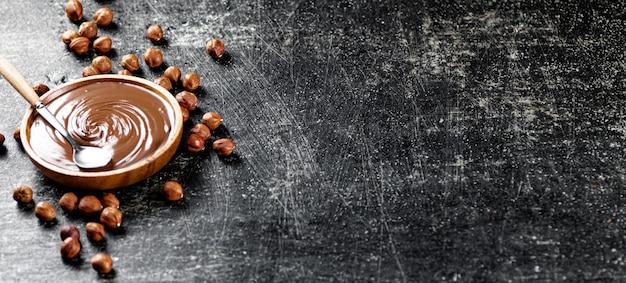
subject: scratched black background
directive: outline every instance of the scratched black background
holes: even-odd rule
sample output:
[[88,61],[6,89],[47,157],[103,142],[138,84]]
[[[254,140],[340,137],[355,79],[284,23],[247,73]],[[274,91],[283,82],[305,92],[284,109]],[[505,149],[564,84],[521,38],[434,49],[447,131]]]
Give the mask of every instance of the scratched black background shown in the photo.
[[[96,8],[107,6],[115,12],[114,26],[99,31],[114,38],[113,62],[130,52],[140,56],[151,44],[144,36],[145,28],[155,22],[165,28],[164,62],[201,75],[200,106],[185,127],[190,128],[207,111],[222,112],[225,122],[215,135],[232,137],[237,145],[234,158],[222,159],[210,151],[196,156],[181,150],[165,169],[142,183],[115,192],[122,201],[125,222],[119,232],[108,231],[106,243],[95,245],[83,238],[82,261],[67,263],[60,260],[58,230],[62,224],[84,225],[86,219],[60,212],[55,225],[43,225],[33,215],[31,207],[19,208],[10,196],[12,187],[22,182],[35,188],[35,199],[55,202],[66,189],[41,176],[10,136],[28,106],[5,80],[0,80],[0,131],[8,137],[0,156],[0,224],[0,280],[39,282],[54,278],[64,282],[103,281],[132,282],[154,281],[263,282],[445,282],[607,280],[625,277],[625,140],[626,136],[625,89],[626,4],[622,1],[476,1],[345,1],[189,1],[84,1],[85,16],[90,20]],[[0,1],[0,53],[14,63],[30,82],[55,86],[76,78],[95,55],[73,56],[59,39],[62,31],[77,27],[64,16],[64,0]],[[172,204],[160,200],[159,186],[169,178],[177,178],[186,188],[184,201]],[[99,277],[89,266],[89,258],[99,250],[105,250],[115,259],[113,275]],[[204,43],[215,36],[226,41],[227,59],[212,61],[204,51]],[[143,64],[140,76],[151,80],[162,74],[163,69],[151,70]]]

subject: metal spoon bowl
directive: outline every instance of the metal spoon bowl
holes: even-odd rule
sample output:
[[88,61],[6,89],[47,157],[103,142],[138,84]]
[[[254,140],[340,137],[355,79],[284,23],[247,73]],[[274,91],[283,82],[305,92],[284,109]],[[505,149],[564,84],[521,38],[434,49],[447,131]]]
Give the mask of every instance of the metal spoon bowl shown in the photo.
[[112,162],[112,152],[98,147],[80,145],[73,139],[65,127],[49,110],[41,101],[30,85],[26,80],[8,60],[0,55],[0,74],[34,107],[37,112],[69,142],[73,149],[73,158],[76,165],[80,168],[86,170],[91,170],[105,167]]

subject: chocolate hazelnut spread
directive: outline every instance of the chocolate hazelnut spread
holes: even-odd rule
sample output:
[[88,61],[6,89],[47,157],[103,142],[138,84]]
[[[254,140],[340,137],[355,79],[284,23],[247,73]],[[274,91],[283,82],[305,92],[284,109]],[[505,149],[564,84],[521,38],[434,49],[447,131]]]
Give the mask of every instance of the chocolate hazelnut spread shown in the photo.
[[[175,112],[166,100],[148,89],[131,83],[107,81],[87,84],[71,90],[61,95],[51,97],[43,101],[50,110],[65,126],[78,143],[105,148],[113,151],[112,169],[116,169],[126,167],[151,156],[156,150],[167,142],[169,134],[173,129],[175,122]],[[36,154],[44,160],[61,168],[77,171],[81,170],[73,162],[72,148],[63,137],[44,121],[41,117],[36,117],[30,128],[30,137],[29,141]]]

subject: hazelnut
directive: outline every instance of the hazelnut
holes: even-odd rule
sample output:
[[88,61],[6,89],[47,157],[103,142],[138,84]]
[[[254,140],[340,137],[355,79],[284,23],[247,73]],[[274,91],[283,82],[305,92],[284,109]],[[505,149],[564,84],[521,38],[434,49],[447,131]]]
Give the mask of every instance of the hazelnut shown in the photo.
[[0,146],[4,146],[3,145],[5,141],[5,136],[2,134],[0,134]]
[[212,39],[207,42],[206,46],[206,50],[209,55],[213,58],[216,59],[221,57],[224,53],[224,44],[222,40],[218,39]]
[[175,95],[176,100],[178,101],[180,105],[186,108],[191,111],[195,110],[197,106],[198,101],[196,95],[188,91],[182,91]]
[[127,70],[131,72],[137,71],[139,68],[139,60],[137,56],[133,54],[128,54],[123,56],[120,62],[120,66]]
[[35,213],[36,217],[43,221],[49,222],[56,218],[56,213],[55,209],[51,203],[44,201],[41,202],[37,203],[35,207]]
[[99,37],[93,41],[93,47],[96,52],[99,53],[103,54],[104,53],[108,53],[111,49],[112,45],[112,41],[110,37],[106,36],[103,36]]
[[15,140],[18,144],[21,144],[21,131],[19,127],[15,128],[15,129],[13,133],[13,136]]
[[118,198],[112,193],[104,193],[101,198],[101,202],[104,207],[108,207],[119,208],[120,206],[120,202]]
[[211,138],[211,134],[210,130],[205,124],[199,123],[200,124],[196,124],[194,127],[190,129],[190,132],[193,134],[197,134],[201,137],[206,141],[210,139]]
[[75,22],[80,21],[83,17],[83,8],[81,2],[77,0],[69,0],[66,4],[65,9],[66,15],[70,20]]
[[96,68],[93,66],[87,66],[83,68],[82,72],[82,76],[85,77],[96,75],[100,74],[100,71]]
[[97,242],[101,240],[105,237],[105,232],[104,227],[102,224],[95,222],[88,222],[85,227],[86,235],[89,240],[95,242]]
[[114,15],[111,9],[106,7],[102,7],[104,8],[99,8],[94,14],[93,19],[96,24],[102,26],[106,26],[110,25],[113,20]]
[[126,69],[123,69],[117,72],[119,73],[117,74],[122,75],[126,75],[131,76],[133,75],[130,71]]
[[231,139],[225,138],[215,140],[212,145],[213,148],[219,156],[230,156],[235,146],[233,140]]
[[193,134],[189,135],[186,141],[186,150],[192,153],[197,153],[205,149],[205,141],[203,137],[197,134]]
[[35,86],[33,86],[33,89],[38,96],[40,96],[46,93],[50,90],[48,86],[44,84],[39,84]]
[[155,83],[159,85],[169,91],[170,90],[172,89],[172,84],[170,80],[168,78],[164,77],[159,77],[155,79],[154,82]]
[[80,213],[86,216],[97,216],[103,210],[103,206],[99,199],[96,197],[92,195],[87,195],[89,196],[85,196],[80,199],[78,205],[78,209]]
[[95,270],[99,273],[105,274],[110,272],[112,270],[113,262],[110,256],[105,253],[98,253],[91,258],[91,264],[94,270]]
[[33,198],[33,193],[32,188],[26,185],[20,184],[13,189],[13,199],[18,202],[21,203],[28,203],[32,202]]
[[65,240],[66,238],[71,237],[75,238],[78,240],[80,240],[80,233],[77,227],[73,225],[68,225],[61,227],[60,232],[60,234],[61,240]]
[[90,40],[94,40],[97,36],[98,32],[98,28],[96,24],[96,23],[89,21],[88,22],[84,22],[80,24],[78,32],[79,36],[88,38]]
[[75,38],[79,37],[79,35],[77,31],[73,30],[68,30],[64,32],[61,37],[62,41],[66,44],[68,44]]
[[59,200],[58,203],[61,208],[66,212],[69,213],[73,213],[77,208],[79,201],[77,195],[72,192],[68,192],[64,194],[63,194]]
[[185,122],[189,120],[190,116],[189,110],[186,108],[182,106],[180,106],[182,114],[183,122]]
[[151,40],[153,42],[151,43],[157,44],[163,37],[163,31],[160,25],[156,24],[149,26],[146,33],[147,38]]
[[185,89],[189,91],[193,91],[197,90],[200,85],[200,78],[196,73],[192,72],[186,74],[183,78],[182,85]]
[[75,38],[71,41],[69,45],[69,49],[73,52],[78,55],[83,55],[87,53],[89,49],[90,41],[88,38],[79,36],[80,37]]
[[162,188],[162,193],[165,199],[169,201],[176,201],[180,200],[183,196],[183,190],[181,184],[176,181],[172,180],[165,182]]
[[63,241],[61,245],[60,251],[62,259],[72,259],[78,256],[80,252],[81,248],[81,245],[78,239],[73,237],[68,237],[63,240]]
[[215,112],[206,112],[202,117],[202,123],[206,125],[210,130],[214,130],[220,126],[223,120],[222,116],[219,113]]
[[182,73],[180,69],[178,67],[174,66],[169,66],[164,72],[164,77],[168,78],[173,84],[177,84],[180,79]]
[[151,47],[152,48],[148,48],[144,51],[143,56],[145,63],[151,68],[155,68],[160,66],[163,62],[163,55],[161,50],[157,48]]
[[92,60],[92,66],[97,69],[100,73],[108,73],[111,71],[112,67],[112,63],[109,57],[105,56],[101,55],[103,56],[98,56]]
[[107,207],[102,210],[102,212],[100,216],[100,223],[109,228],[114,229],[115,229],[121,226],[122,222],[122,212],[118,209],[111,207]]

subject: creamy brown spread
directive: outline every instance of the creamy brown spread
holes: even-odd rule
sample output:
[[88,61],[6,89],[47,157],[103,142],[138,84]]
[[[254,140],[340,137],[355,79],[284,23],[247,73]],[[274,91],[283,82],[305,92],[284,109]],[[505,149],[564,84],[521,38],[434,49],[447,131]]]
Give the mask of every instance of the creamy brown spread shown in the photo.
[[[65,125],[69,132],[79,144],[96,146],[111,150],[113,154],[112,165],[108,170],[122,168],[149,157],[161,146],[166,143],[169,133],[173,130],[175,118],[175,112],[164,99],[150,90],[130,83],[106,81],[82,86],[44,102],[53,114]],[[72,149],[68,142],[40,117],[36,117],[31,125],[29,142],[36,154],[44,160],[61,168],[77,171],[81,170],[74,164]]]

